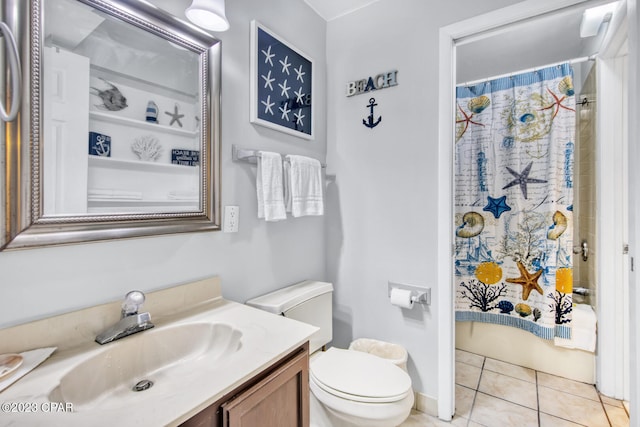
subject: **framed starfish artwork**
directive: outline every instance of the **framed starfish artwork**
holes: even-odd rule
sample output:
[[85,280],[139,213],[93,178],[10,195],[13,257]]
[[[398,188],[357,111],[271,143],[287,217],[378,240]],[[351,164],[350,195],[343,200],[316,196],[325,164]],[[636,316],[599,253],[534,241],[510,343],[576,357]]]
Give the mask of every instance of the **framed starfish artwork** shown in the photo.
[[251,95],[250,100],[251,122],[263,126],[306,139],[314,139],[313,76],[313,61],[310,57],[258,22],[254,20],[251,26]]

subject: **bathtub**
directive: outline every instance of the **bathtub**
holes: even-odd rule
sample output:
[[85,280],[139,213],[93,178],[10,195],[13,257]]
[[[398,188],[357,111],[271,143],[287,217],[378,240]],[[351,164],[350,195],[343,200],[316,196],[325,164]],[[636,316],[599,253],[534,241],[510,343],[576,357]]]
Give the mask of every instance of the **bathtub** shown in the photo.
[[[578,349],[572,349],[555,345],[553,341],[545,340],[525,331],[512,327],[486,323],[465,321],[456,323],[456,348],[462,350],[536,370],[590,384],[595,384],[596,374],[595,353]],[[593,312],[591,306],[577,304],[573,312]],[[574,315],[574,322],[579,322],[581,318]],[[573,327],[578,328],[584,326],[577,323]]]

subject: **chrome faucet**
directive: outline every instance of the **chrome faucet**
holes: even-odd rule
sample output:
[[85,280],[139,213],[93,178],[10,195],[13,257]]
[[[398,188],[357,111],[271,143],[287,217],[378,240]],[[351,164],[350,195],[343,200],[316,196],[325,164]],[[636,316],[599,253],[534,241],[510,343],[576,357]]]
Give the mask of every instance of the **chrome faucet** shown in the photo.
[[130,291],[126,296],[122,305],[121,318],[118,322],[96,336],[95,341],[102,345],[114,341],[132,334],[146,330],[154,327],[154,324],[150,322],[151,317],[149,312],[137,313],[145,300],[145,296],[143,292],[139,291]]

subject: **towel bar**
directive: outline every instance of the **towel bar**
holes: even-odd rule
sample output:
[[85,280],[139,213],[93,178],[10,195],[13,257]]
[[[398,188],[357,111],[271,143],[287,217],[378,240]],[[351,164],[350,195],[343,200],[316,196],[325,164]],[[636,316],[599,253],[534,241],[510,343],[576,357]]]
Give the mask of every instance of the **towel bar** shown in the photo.
[[[238,147],[234,144],[232,147],[232,161],[242,161],[247,162],[253,164],[257,164],[257,159],[260,155],[260,150],[249,149],[245,149]],[[326,164],[321,164],[321,168],[326,168]],[[281,156],[285,156],[281,154]]]

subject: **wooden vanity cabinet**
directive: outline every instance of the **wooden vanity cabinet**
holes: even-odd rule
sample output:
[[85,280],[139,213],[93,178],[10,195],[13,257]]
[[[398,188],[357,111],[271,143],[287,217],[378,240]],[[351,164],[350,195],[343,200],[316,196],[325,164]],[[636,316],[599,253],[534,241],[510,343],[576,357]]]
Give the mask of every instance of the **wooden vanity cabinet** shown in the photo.
[[288,355],[252,379],[182,424],[181,427],[309,427],[309,394],[308,371],[309,362],[308,343]]

